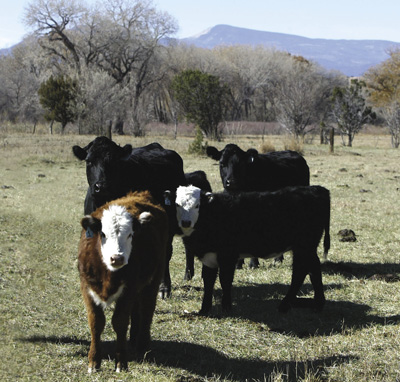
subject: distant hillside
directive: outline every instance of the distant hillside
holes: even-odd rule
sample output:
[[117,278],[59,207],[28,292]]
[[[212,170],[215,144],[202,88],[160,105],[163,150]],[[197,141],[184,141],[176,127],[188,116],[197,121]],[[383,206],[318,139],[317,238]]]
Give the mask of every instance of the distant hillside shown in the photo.
[[235,45],[239,44],[256,46],[257,45],[263,45],[269,47],[274,47],[279,50],[286,51],[295,55],[300,55],[310,60],[317,62],[323,67],[330,70],[337,70],[349,76],[361,76],[367,69],[380,63],[389,57],[387,53],[388,49],[395,47],[400,47],[400,43],[388,41],[376,40],[344,40],[312,39],[293,35],[260,31],[224,25],[217,25],[198,35],[183,39],[181,41],[201,47],[210,49],[219,45]]

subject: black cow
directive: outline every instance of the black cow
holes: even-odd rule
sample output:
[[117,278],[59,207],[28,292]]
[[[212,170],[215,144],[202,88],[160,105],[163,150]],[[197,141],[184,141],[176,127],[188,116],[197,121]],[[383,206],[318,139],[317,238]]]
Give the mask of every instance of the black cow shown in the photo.
[[227,144],[223,150],[219,151],[214,147],[211,146],[207,147],[207,155],[213,159],[219,161],[220,167],[220,173],[224,189],[231,192],[238,191],[274,191],[286,186],[309,185],[310,180],[309,168],[304,158],[296,152],[288,150],[272,152],[264,154],[260,154],[254,149],[250,149],[245,152],[235,144]]
[[[78,159],[86,161],[86,170],[89,187],[86,195],[84,213],[89,214],[107,202],[124,196],[130,191],[138,191],[149,190],[156,201],[160,203],[164,202],[163,196],[165,189],[175,189],[180,185],[186,185],[186,180],[183,170],[183,160],[175,151],[164,149],[159,143],[153,143],[143,147],[133,149],[130,143],[122,147],[105,137],[97,137],[85,147],[73,146],[73,152]],[[171,290],[171,283],[169,269],[169,263],[172,253],[172,239],[178,228],[176,221],[175,210],[165,205],[166,212],[169,218],[169,235],[165,275],[160,287],[160,291],[163,298],[169,295]]]
[[[234,144],[227,144],[224,149],[220,151],[211,146],[207,147],[207,155],[213,159],[219,161],[221,178],[224,188],[227,192],[250,191],[274,191],[287,186],[305,186],[310,184],[310,179],[309,168],[304,158],[296,152],[292,151],[278,151],[265,154],[260,154],[254,149],[250,149],[245,152],[241,148]],[[251,259],[250,264],[250,268],[255,268],[259,265],[257,259]],[[243,261],[239,261],[238,266],[240,268]],[[282,257],[276,260],[282,261]]]
[[324,258],[330,248],[330,197],[328,189],[318,186],[301,186],[284,188],[274,192],[247,192],[234,194],[226,193],[206,193],[195,187],[179,187],[176,192],[176,207],[178,223],[185,236],[185,246],[203,262],[204,295],[200,314],[208,314],[212,306],[212,297],[215,280],[219,268],[219,278],[223,292],[222,307],[228,311],[231,307],[231,290],[236,262],[241,257],[252,257],[271,258],[289,250],[293,251],[293,260],[292,281],[288,292],[280,304],[279,310],[286,313],[296,300],[296,296],[308,273],[314,289],[314,306],[321,310],[325,302],[322,280],[320,261],[317,254],[317,248],[324,232]]

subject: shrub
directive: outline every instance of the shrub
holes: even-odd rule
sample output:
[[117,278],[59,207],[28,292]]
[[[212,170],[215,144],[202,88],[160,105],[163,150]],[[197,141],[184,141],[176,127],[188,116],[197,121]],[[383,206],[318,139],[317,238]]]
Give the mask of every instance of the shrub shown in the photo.
[[188,151],[189,154],[201,155],[205,155],[206,153],[206,149],[208,145],[206,141],[203,145],[203,134],[200,128],[196,126],[196,133],[195,137],[193,141],[189,146]]

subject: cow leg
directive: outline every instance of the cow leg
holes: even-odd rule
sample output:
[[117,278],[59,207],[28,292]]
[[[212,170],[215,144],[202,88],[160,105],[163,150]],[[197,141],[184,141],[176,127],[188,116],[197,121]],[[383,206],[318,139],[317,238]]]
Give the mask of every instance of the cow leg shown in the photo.
[[130,311],[130,306],[126,300],[121,302],[117,302],[114,313],[112,318],[112,322],[113,328],[116,333],[117,337],[116,346],[115,371],[119,372],[124,369],[127,369],[127,360],[126,337],[129,323]]
[[235,265],[235,261],[224,260],[220,262],[220,272],[219,276],[221,287],[223,292],[222,301],[222,307],[224,311],[230,311],[232,307],[232,296],[231,298],[232,285],[234,277]]
[[212,307],[213,290],[217,275],[218,271],[218,268],[210,268],[204,265],[203,264],[202,271],[202,275],[204,286],[204,292],[203,296],[202,307],[198,314],[203,315],[207,315],[210,311]]
[[279,256],[274,258],[274,264],[277,265],[282,263],[284,258],[283,254]]
[[236,269],[242,269],[244,264],[244,259],[239,259],[236,264]]
[[104,329],[105,323],[105,316],[102,308],[98,306],[92,301],[90,297],[86,295],[85,300],[88,316],[88,321],[91,333],[91,343],[89,352],[88,357],[89,363],[88,368],[88,372],[91,373],[95,371],[100,369],[102,356],[101,353],[101,335]]
[[172,255],[173,249],[172,245],[173,235],[169,237],[167,245],[166,257],[166,261],[164,273],[164,276],[161,282],[159,287],[160,297],[163,299],[167,298],[171,296],[171,281],[169,267],[169,263],[171,259]]
[[318,256],[316,252],[315,253],[310,260],[310,270],[309,274],[314,290],[314,299],[317,310],[321,311],[326,301],[325,299],[322,280],[321,267],[320,261]]
[[292,303],[296,298],[296,296],[302,285],[308,272],[308,267],[304,266],[306,262],[309,261],[308,256],[304,256],[304,252],[300,252],[293,250],[293,256],[292,277],[291,284],[288,292],[284,298],[281,302],[279,306],[279,311],[283,313],[287,312],[290,308]]
[[130,340],[134,350],[137,359],[143,359],[147,351],[149,350],[151,337],[150,332],[152,321],[156,305],[157,295],[158,290],[157,283],[153,282],[152,284],[145,287],[140,293],[138,297],[138,303],[134,307],[132,311],[132,321],[134,324],[134,330],[132,325],[131,330],[131,336]]
[[186,267],[185,271],[184,280],[188,281],[192,279],[194,275],[194,255],[188,252],[188,251],[185,247],[186,263]]
[[250,258],[249,264],[249,268],[251,269],[255,269],[259,268],[259,262],[258,258],[252,257],[254,258]]

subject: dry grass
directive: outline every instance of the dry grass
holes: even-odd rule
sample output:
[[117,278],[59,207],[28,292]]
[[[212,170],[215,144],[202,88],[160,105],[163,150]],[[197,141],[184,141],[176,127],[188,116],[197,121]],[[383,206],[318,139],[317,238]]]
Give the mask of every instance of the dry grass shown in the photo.
[[[323,265],[323,279],[328,302],[323,313],[294,309],[285,315],[278,314],[277,307],[290,281],[291,256],[287,253],[283,265],[273,266],[271,262],[263,261],[260,269],[236,271],[234,286],[234,308],[231,315],[222,314],[218,300],[221,292],[218,287],[213,317],[203,318],[192,314],[200,309],[202,293],[200,265],[196,263],[196,276],[191,282],[183,282],[184,252],[180,239],[175,239],[172,263],[173,295],[171,299],[158,302],[152,330],[153,350],[144,363],[129,362],[130,370],[117,375],[113,371],[114,334],[109,323],[104,334],[104,361],[102,371],[90,377],[86,374],[89,334],[84,307],[80,296],[76,257],[86,184],[84,165],[72,156],[71,145],[88,143],[93,137],[68,135],[63,137],[42,135],[10,134],[3,133],[0,137],[0,351],[1,356],[0,379],[20,381],[178,381],[183,382],[218,381],[394,381],[400,380],[400,305],[398,294],[400,284],[398,203],[400,190],[400,151],[391,149],[388,136],[362,135],[356,137],[353,148],[336,146],[333,156],[327,146],[304,144],[304,155],[310,167],[312,184],[320,184],[330,189],[332,198],[332,246],[327,263]],[[186,171],[201,169],[206,171],[214,189],[221,190],[217,163],[207,158],[187,155],[187,149],[193,138],[172,139],[116,137],[117,143],[138,146],[157,140],[166,147],[174,149],[183,156]],[[231,136],[228,141],[239,144],[243,148],[260,147],[261,139],[256,136],[243,137]],[[358,240],[353,243],[342,243],[336,233],[343,228],[354,229]],[[284,149],[284,138],[270,135],[269,140],[277,150]],[[308,280],[301,291],[305,297],[312,297],[312,290]],[[212,144],[221,149],[226,141]]]

